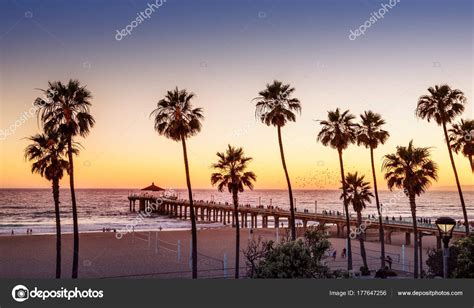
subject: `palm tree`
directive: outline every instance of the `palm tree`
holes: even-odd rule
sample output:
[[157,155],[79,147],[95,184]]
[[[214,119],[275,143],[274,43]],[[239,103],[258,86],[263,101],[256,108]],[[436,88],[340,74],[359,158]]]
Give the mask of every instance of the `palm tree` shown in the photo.
[[461,119],[460,122],[453,124],[451,129],[449,129],[449,139],[451,143],[451,147],[454,152],[457,153],[461,152],[463,155],[469,159],[470,164],[472,172],[474,173],[473,157],[474,155],[474,120],[465,119]]
[[259,96],[254,100],[257,100],[256,105],[256,115],[260,120],[260,121],[268,126],[273,126],[277,127],[278,139],[282,164],[287,182],[290,204],[290,224],[292,240],[296,240],[296,235],[294,203],[293,195],[290,178],[288,172],[285,159],[281,132],[281,128],[285,126],[290,121],[295,122],[296,120],[295,112],[301,113],[301,102],[296,98],[291,97],[295,89],[288,84],[284,84],[280,81],[274,80],[272,84],[267,84],[265,89],[259,92]]
[[246,171],[248,163],[253,159],[245,156],[242,148],[235,148],[229,145],[226,152],[218,153],[216,154],[220,160],[212,167],[218,171],[211,175],[211,182],[213,186],[217,184],[218,191],[222,192],[226,189],[232,194],[234,209],[234,216],[236,231],[236,249],[235,272],[235,278],[239,279],[239,271],[240,263],[239,259],[240,251],[240,229],[238,215],[238,193],[243,192],[245,186],[252,190],[253,190],[253,182],[256,181],[256,175],[250,171]]
[[186,140],[187,139],[199,133],[202,125],[201,122],[204,118],[201,108],[193,108],[191,101],[195,95],[185,89],[179,90],[177,86],[174,90],[168,91],[164,98],[157,103],[157,108],[151,114],[154,118],[154,128],[159,134],[177,142],[181,141],[183,153],[187,186],[189,198],[192,238],[192,277],[197,279],[197,232],[195,214],[193,203],[193,196],[192,192],[187,153]]
[[362,210],[366,208],[367,203],[371,203],[371,197],[375,197],[370,191],[370,187],[369,183],[364,181],[364,177],[363,175],[359,177],[357,172],[355,173],[349,173],[346,177],[346,187],[345,196],[343,193],[340,198],[345,200],[348,204],[352,204],[354,210],[357,214],[358,228],[357,236],[359,240],[361,253],[362,258],[364,267],[368,268],[367,259],[364,242],[364,237],[365,229],[362,229]]
[[416,110],[416,114],[419,118],[426,119],[429,123],[432,119],[440,126],[442,126],[447,147],[457,186],[463,212],[465,229],[466,235],[469,235],[469,225],[467,212],[461,186],[455,164],[448,134],[447,125],[448,123],[452,123],[456,116],[460,115],[464,110],[464,106],[467,100],[462,91],[458,89],[452,89],[447,85],[437,86],[428,88],[429,95],[424,95],[419,98]]
[[48,97],[48,99],[38,98],[34,101],[39,110],[39,115],[46,132],[51,131],[57,131],[63,136],[67,146],[67,153],[69,165],[69,173],[73,221],[74,245],[72,273],[72,278],[78,278],[79,246],[79,234],[77,208],[74,184],[74,167],[73,156],[74,152],[73,143],[76,136],[86,137],[96,122],[90,113],[89,109],[91,105],[90,101],[92,97],[90,91],[77,80],[70,80],[66,85],[61,82],[49,82],[49,86],[47,90],[42,90]]
[[400,146],[397,147],[396,153],[385,155],[382,168],[385,172],[384,176],[387,181],[388,188],[392,191],[395,188],[403,189],[409,200],[411,210],[414,236],[414,278],[418,278],[418,235],[416,213],[416,197],[419,196],[427,190],[431,183],[431,180],[437,180],[437,174],[438,168],[436,163],[430,158],[430,148],[418,148],[413,146],[413,141],[410,141],[408,147]]
[[375,196],[377,211],[378,211],[379,227],[379,238],[381,245],[381,268],[385,269],[385,252],[384,233],[382,213],[379,200],[374,160],[374,151],[378,146],[380,144],[384,144],[390,135],[387,131],[382,129],[382,127],[385,123],[385,121],[380,114],[370,111],[366,111],[360,115],[361,123],[358,128],[357,137],[357,141],[358,145],[364,145],[365,147],[370,149],[370,154],[372,173]]
[[347,244],[348,266],[348,270],[352,270],[352,257],[351,240],[349,232],[350,226],[350,220],[348,204],[345,198],[346,194],[346,188],[343,158],[342,154],[344,149],[345,149],[352,143],[356,142],[356,130],[357,124],[354,123],[355,116],[349,113],[349,110],[342,112],[342,114],[338,108],[334,111],[328,111],[328,119],[326,120],[320,121],[322,128],[318,134],[317,139],[319,141],[325,146],[330,146],[338,151],[340,167],[341,179],[344,200],[343,204],[346,217]]
[[[51,132],[47,134],[38,134],[28,138],[32,142],[25,150],[25,159],[33,162],[31,172],[39,174],[43,177],[52,182],[52,190],[55,209],[56,231],[56,278],[61,278],[61,236],[59,189],[59,182],[62,178],[65,170],[68,171],[68,161],[65,159],[66,145],[57,132]],[[77,150],[73,149],[74,154],[77,154]]]

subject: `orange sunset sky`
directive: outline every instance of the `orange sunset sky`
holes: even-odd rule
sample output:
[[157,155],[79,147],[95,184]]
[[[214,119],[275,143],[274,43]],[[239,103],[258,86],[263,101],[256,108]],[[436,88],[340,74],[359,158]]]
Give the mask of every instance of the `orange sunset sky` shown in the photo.
[[[295,94],[302,102],[302,115],[283,129],[283,139],[290,176],[296,189],[339,188],[339,169],[336,151],[315,142],[320,126],[315,120],[325,119],[327,110],[339,107],[357,115],[369,109],[382,114],[391,136],[387,143],[376,150],[376,167],[380,168],[383,155],[395,151],[396,145],[406,145],[413,138],[416,146],[431,146],[433,158],[439,165],[439,181],[434,188],[454,187],[454,179],[441,127],[416,118],[414,112],[418,98],[431,85],[446,83],[465,92],[468,99],[464,118],[473,118],[472,44],[472,19],[453,18],[448,4],[433,4],[431,17],[417,18],[427,15],[423,5],[402,4],[355,42],[347,38],[348,31],[365,20],[373,8],[362,6],[344,11],[329,2],[311,15],[303,5],[288,6],[285,2],[264,6],[251,5],[233,10],[213,3],[212,17],[207,9],[198,10],[170,1],[149,20],[120,42],[114,39],[115,31],[128,23],[136,9],[112,5],[93,23],[95,11],[80,7],[68,17],[70,22],[62,23],[46,17],[65,7],[39,7],[34,10],[34,19],[22,18],[24,8],[13,9],[19,15],[2,18],[2,29],[15,24],[11,31],[1,37],[0,129],[6,129],[21,117],[40,93],[36,88],[46,88],[48,80],[79,79],[93,94],[91,112],[97,123],[86,139],[77,138],[84,148],[76,159],[76,185],[80,188],[140,188],[153,182],[166,188],[183,188],[185,183],[181,144],[157,135],[149,115],[166,91],[177,86],[195,92],[194,106],[203,107],[205,116],[202,132],[187,142],[193,188],[210,188],[211,165],[216,159],[215,152],[225,150],[227,144],[244,147],[246,154],[254,158],[250,167],[258,176],[257,189],[286,188],[278,147],[276,129],[256,122],[253,98],[274,78],[295,86]],[[0,188],[50,187],[46,180],[30,173],[30,164],[24,161],[23,152],[28,143],[24,138],[40,131],[33,116],[0,142]],[[353,145],[344,154],[346,171],[360,171],[371,180],[369,153],[367,149]],[[461,183],[466,186],[474,184],[468,160],[460,155],[455,155]],[[378,172],[380,188],[386,188],[382,175]],[[92,24],[82,25],[86,13]],[[437,36],[446,37],[440,47]],[[219,10],[230,13],[223,18]],[[67,179],[60,186],[67,187]],[[184,18],[193,13],[194,18]],[[456,5],[468,5],[461,1]]]

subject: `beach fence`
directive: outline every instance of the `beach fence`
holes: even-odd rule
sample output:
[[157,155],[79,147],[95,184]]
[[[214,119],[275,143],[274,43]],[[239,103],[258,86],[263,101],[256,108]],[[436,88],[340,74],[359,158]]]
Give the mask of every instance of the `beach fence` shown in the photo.
[[[391,268],[398,273],[400,277],[412,275],[414,271],[414,263],[407,257],[405,250],[405,245],[402,245],[400,253],[390,252],[385,253],[386,257],[390,256],[392,260]],[[332,260],[332,254],[335,250],[329,250],[325,256],[325,264],[333,269],[340,269],[344,270],[347,269],[347,258],[342,258],[338,255],[336,260]],[[370,270],[374,271],[380,268],[380,250],[377,250],[366,248],[367,263]],[[360,252],[360,248],[357,244],[357,242],[353,242],[352,246],[353,264],[354,271],[358,272],[360,267],[364,265],[362,259]],[[386,265],[389,266],[388,262]]]
[[[128,277],[153,276],[160,277],[164,276],[177,277],[188,277],[192,271],[192,242],[179,240],[173,241],[165,240],[160,237],[160,231],[142,231],[138,232],[134,230],[132,233],[132,243],[135,245],[144,245],[149,252],[160,258],[160,261],[166,264],[165,268],[170,268],[172,267],[180,269],[176,271],[167,271],[151,273],[144,273],[129,275],[125,275]],[[205,254],[198,251],[198,276],[201,278],[229,278],[233,277],[234,267],[229,267],[227,253],[222,254],[222,259],[217,257]],[[244,273],[246,268],[244,268]]]

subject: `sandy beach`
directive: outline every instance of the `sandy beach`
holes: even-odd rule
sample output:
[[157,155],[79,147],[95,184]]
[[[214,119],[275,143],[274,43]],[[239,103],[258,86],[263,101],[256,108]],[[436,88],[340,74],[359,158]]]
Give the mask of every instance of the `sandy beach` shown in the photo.
[[[84,233],[80,234],[80,251],[79,278],[116,278],[120,277],[141,278],[187,278],[191,276],[189,259],[190,241],[190,230],[180,231],[150,231],[128,234],[118,240],[114,232]],[[55,235],[16,235],[0,237],[0,278],[54,278],[55,270]],[[199,268],[199,277],[214,278],[233,277],[235,232],[233,228],[199,229],[198,234]],[[252,234],[249,229],[241,229],[241,248],[245,250],[251,238],[267,240],[275,240],[277,236],[276,229],[254,229]],[[72,234],[63,234],[62,239],[62,278],[70,278],[72,259]],[[393,258],[393,269],[402,270],[402,245],[405,239],[403,234],[394,234],[391,245],[386,245],[387,254]],[[330,230],[332,248],[338,252],[335,261],[330,256],[325,260],[332,269],[346,268],[346,260],[339,255],[345,245],[345,238],[335,238],[334,230]],[[366,246],[370,270],[376,270],[379,265],[378,259],[380,246],[376,241],[377,235],[374,230],[367,235]],[[358,241],[352,241],[354,268],[358,269],[361,264]],[[405,269],[411,269],[413,264],[413,246],[407,246],[405,250]],[[423,237],[424,261],[428,249],[436,246],[434,237]],[[245,259],[242,254],[241,259],[242,274],[245,274]],[[285,237],[286,229],[279,229],[279,238]]]

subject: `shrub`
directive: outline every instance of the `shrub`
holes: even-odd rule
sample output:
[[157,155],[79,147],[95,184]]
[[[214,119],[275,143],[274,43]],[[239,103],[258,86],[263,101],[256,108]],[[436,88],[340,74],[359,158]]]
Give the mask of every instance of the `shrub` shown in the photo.
[[386,279],[387,277],[387,275],[386,270],[382,269],[380,269],[376,271],[375,278],[377,278]]
[[337,269],[339,270],[334,270],[330,278],[350,278],[350,275],[348,271],[347,270],[343,270]]
[[360,268],[361,275],[364,276],[369,276],[370,274],[370,269],[369,271],[368,267],[362,266]]
[[458,248],[457,265],[453,272],[453,278],[474,278],[474,235],[472,234],[468,237],[463,238],[455,242]]
[[[455,241],[449,249],[448,267],[449,271],[449,278],[474,278],[474,234],[471,234],[469,237],[465,237]],[[439,250],[433,249],[429,251],[426,263],[429,269],[429,276],[443,276],[443,251]]]
[[376,271],[375,278],[380,278],[385,279],[389,277],[396,277],[397,275],[397,273],[393,270],[387,267],[384,269],[380,269]]
[[325,253],[330,247],[330,243],[327,238],[322,229],[316,228],[311,228],[306,231],[303,239],[292,241],[288,239],[284,240],[280,243],[276,243],[273,241],[262,242],[261,239],[250,242],[248,248],[244,252],[248,269],[248,276],[251,278],[322,278],[330,276],[329,270],[327,266],[323,265],[321,261]]

